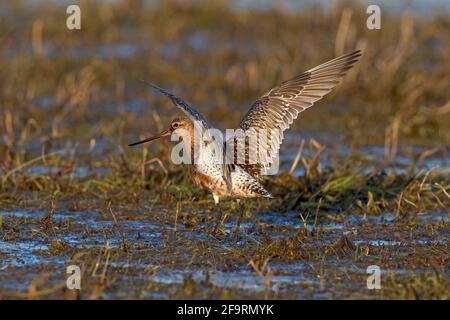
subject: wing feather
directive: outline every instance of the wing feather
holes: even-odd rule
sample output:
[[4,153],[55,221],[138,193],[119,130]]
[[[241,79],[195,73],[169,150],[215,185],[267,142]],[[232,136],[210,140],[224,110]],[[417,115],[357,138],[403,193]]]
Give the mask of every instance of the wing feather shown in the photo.
[[154,84],[150,83],[148,83],[151,87],[157,90],[162,93],[166,96],[171,99],[174,104],[184,112],[193,123],[200,122],[203,128],[207,129],[211,128],[210,124],[207,121],[198,111],[187,103],[185,101],[164,89]]
[[[258,148],[259,156],[256,164],[238,164],[254,176],[259,176],[261,173],[261,169],[266,169],[274,160],[278,155],[279,149],[282,142],[285,130],[287,130],[300,113],[310,107],[333,89],[342,79],[346,73],[358,60],[362,52],[358,50],[351,53],[338,57],[313,68],[280,84],[270,90],[256,101],[253,104],[242,120],[239,126],[242,130],[257,129],[264,129],[275,132],[272,136],[268,136],[267,139],[258,139]],[[255,145],[251,148],[246,148],[245,152],[248,159],[248,151],[254,152]]]

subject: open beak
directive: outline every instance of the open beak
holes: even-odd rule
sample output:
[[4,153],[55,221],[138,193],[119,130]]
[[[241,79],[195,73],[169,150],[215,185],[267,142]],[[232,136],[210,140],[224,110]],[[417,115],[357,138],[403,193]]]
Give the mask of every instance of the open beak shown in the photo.
[[171,131],[170,130],[166,130],[157,135],[140,141],[133,143],[132,143],[127,146],[133,146],[144,143],[152,141],[160,138],[163,137],[171,135]]

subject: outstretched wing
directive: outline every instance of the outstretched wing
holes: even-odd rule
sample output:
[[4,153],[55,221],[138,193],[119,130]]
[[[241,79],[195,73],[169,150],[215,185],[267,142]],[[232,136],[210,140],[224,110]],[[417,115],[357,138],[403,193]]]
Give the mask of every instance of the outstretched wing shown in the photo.
[[261,169],[268,168],[278,154],[283,137],[284,132],[298,116],[299,113],[310,107],[328,93],[336,86],[361,55],[361,51],[359,50],[336,58],[311,69],[289,80],[283,82],[279,85],[269,91],[257,100],[241,121],[239,127],[245,131],[252,129],[258,130],[264,129],[273,134],[265,141],[258,140],[257,144],[251,145],[245,150],[247,158],[249,152],[258,152],[258,156],[257,163],[240,165],[251,174],[257,176],[261,173]]
[[203,128],[204,129],[208,129],[212,127],[210,125],[203,116],[194,108],[185,102],[185,101],[164,89],[154,84],[150,83],[148,83],[151,87],[157,90],[165,95],[170,98],[175,105],[182,110],[193,123],[198,123],[199,121]]

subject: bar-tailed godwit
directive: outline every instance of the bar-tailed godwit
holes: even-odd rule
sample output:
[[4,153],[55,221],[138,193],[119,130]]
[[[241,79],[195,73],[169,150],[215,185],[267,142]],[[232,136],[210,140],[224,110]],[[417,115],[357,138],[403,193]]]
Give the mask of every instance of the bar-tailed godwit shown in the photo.
[[[360,49],[351,53],[343,55],[313,68],[278,85],[270,90],[255,101],[240,123],[239,128],[246,132],[253,129],[257,131],[263,129],[276,134],[263,143],[259,140],[253,145],[246,145],[245,150],[247,157],[243,163],[232,163],[221,160],[226,158],[216,152],[214,143],[199,141],[194,132],[197,128],[202,133],[213,128],[200,113],[180,98],[162,88],[152,84],[150,85],[171,99],[173,103],[183,111],[186,116],[175,118],[171,123],[168,129],[153,137],[129,145],[132,146],[154,140],[175,133],[182,138],[183,142],[190,144],[185,146],[191,151],[192,162],[188,165],[191,178],[195,184],[211,192],[217,205],[221,196],[229,196],[237,198],[260,197],[272,198],[271,194],[261,184],[261,170],[268,167],[278,155],[284,132],[298,116],[299,113],[310,107],[328,93],[336,86],[361,55]],[[258,152],[257,162],[248,162],[248,152]]]

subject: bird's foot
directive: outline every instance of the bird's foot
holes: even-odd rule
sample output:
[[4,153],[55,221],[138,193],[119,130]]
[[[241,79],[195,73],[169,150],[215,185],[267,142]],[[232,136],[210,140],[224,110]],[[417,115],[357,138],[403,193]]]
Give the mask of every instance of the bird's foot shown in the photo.
[[218,216],[217,214],[215,221],[215,225],[210,229],[210,232],[212,235],[223,234],[225,233],[224,224],[225,221],[227,217],[227,214],[223,214],[221,210],[219,208],[218,212]]

